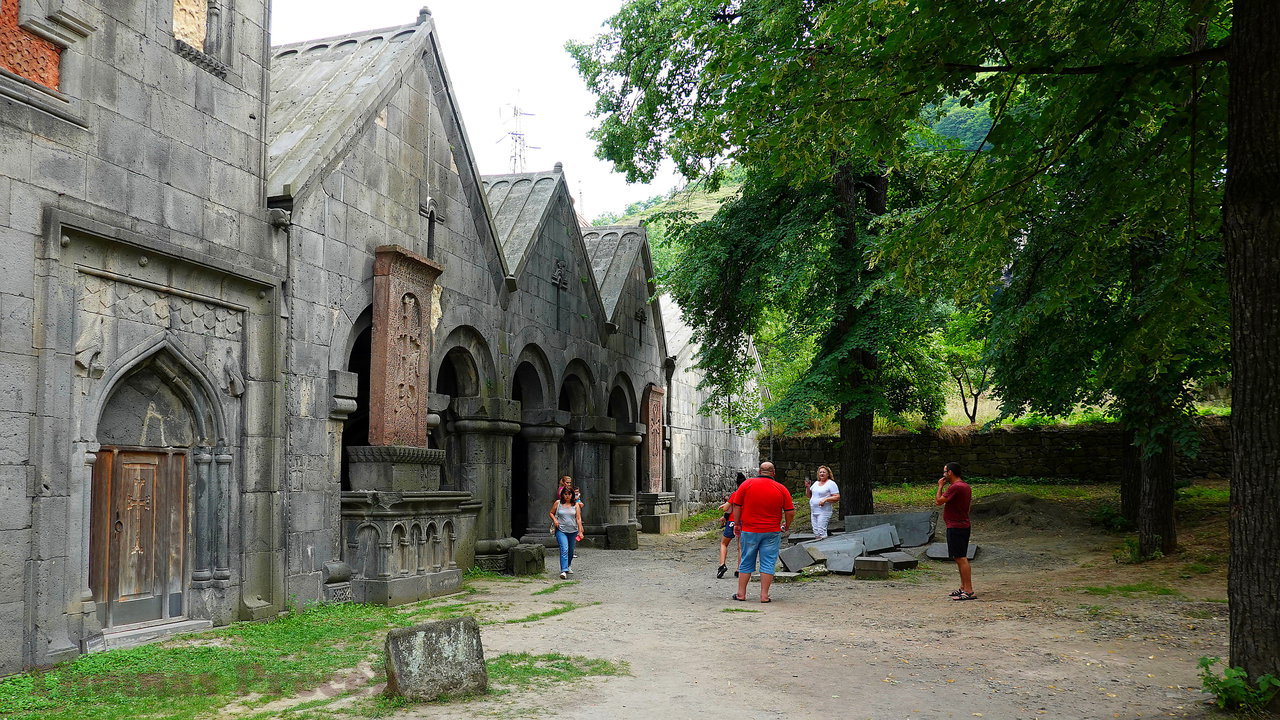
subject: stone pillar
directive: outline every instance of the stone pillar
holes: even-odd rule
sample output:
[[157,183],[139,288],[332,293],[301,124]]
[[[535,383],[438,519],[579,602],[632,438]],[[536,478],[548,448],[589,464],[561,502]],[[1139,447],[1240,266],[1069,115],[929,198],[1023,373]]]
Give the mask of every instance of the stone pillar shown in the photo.
[[459,397],[452,400],[459,419],[453,423],[452,431],[458,434],[462,453],[459,464],[462,488],[482,503],[477,520],[476,565],[499,572],[506,568],[506,552],[519,543],[511,534],[510,519],[511,488],[510,477],[511,437],[521,430],[519,404],[512,401],[477,397]]
[[610,486],[610,475],[616,423],[611,417],[580,417],[571,420],[569,437],[573,444],[574,481],[582,488],[584,500],[582,511],[586,545],[603,546],[606,542]]
[[[642,443],[646,428],[644,424],[626,423],[618,423],[614,446],[612,450],[611,475],[611,495],[628,497],[626,518],[618,518],[617,523],[625,523],[638,527],[635,499],[637,490],[638,469],[637,464],[637,447]],[[616,524],[612,518],[610,524]]]
[[554,536],[547,531],[551,526],[547,513],[556,495],[559,475],[559,447],[571,415],[567,411],[553,410],[527,410],[522,412],[522,426],[520,434],[527,444],[527,486],[524,498],[513,498],[514,502],[525,501],[529,520],[527,532],[519,540],[523,543],[534,543],[552,547],[556,545]]

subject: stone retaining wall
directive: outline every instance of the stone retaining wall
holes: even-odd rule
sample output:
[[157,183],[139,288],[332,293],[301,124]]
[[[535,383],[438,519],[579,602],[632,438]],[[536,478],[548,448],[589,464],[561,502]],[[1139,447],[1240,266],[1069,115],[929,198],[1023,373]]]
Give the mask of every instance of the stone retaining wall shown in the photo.
[[[982,477],[1055,477],[1102,483],[1120,481],[1125,444],[1124,434],[1114,425],[1036,429],[1000,428],[978,433],[903,434],[877,435],[872,442],[877,483],[919,482],[936,480],[942,465],[949,461],[960,461],[966,474]],[[771,459],[779,469],[779,480],[794,490],[802,489],[805,477],[812,478],[819,464],[831,465],[838,478],[842,476],[837,458],[837,438],[769,438],[760,438],[760,459]],[[1230,476],[1230,433],[1227,418],[1205,418],[1199,421],[1201,445],[1195,458],[1180,457],[1179,474],[1191,478],[1225,478]]]

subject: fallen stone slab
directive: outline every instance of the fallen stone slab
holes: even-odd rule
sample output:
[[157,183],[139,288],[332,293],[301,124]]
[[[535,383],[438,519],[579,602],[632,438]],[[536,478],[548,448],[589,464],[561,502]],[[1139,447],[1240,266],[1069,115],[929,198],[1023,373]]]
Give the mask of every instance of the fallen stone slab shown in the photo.
[[488,680],[478,624],[473,616],[447,620],[435,621],[389,631],[385,643],[387,685],[384,694],[421,702],[433,700],[443,695],[459,695],[482,692],[487,688]]
[[795,582],[802,577],[802,573],[796,572],[788,572],[782,571],[774,574],[774,582],[783,583]]
[[831,573],[849,575],[854,574],[855,568],[854,564],[857,556],[850,554],[834,554],[829,556],[826,566]]
[[852,532],[885,524],[891,524],[898,530],[900,545],[910,547],[925,545],[932,542],[938,514],[936,510],[915,512],[845,516],[844,523],[847,532]]
[[873,553],[895,549],[899,544],[900,539],[896,528],[890,524],[882,524],[876,526],[846,533],[840,537],[861,540],[867,553]]
[[788,572],[798,572],[809,565],[813,564],[815,561],[806,548],[802,546],[793,545],[782,549],[779,555],[779,559]]
[[854,564],[855,576],[860,579],[888,579],[892,563],[886,558],[879,556],[862,556],[856,558]]
[[[926,551],[926,556],[931,559],[938,560],[949,560],[947,544],[943,541],[929,546]],[[969,543],[967,550],[967,558],[971,560],[976,558],[979,548],[975,543]]]
[[805,550],[810,556],[815,563],[825,563],[827,558],[827,557],[820,548],[812,545],[803,546]]
[[878,556],[884,558],[890,562],[892,570],[900,570],[913,569],[918,567],[919,562],[918,558],[908,553],[900,551],[882,552]]

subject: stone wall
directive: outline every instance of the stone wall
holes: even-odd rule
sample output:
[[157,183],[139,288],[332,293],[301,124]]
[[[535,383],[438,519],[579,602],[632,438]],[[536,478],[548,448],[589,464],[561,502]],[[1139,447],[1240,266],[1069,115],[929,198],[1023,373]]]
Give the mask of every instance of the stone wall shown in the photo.
[[[1126,439],[1115,425],[1034,429],[1004,428],[972,434],[907,434],[877,435],[873,441],[874,464],[877,483],[923,482],[936,480],[943,465],[951,460],[961,462],[965,473],[980,477],[1037,477],[1070,478],[1090,482],[1119,482]],[[830,464],[839,479],[841,472],[837,457],[837,438],[762,438],[759,443],[761,459],[771,459],[778,466],[779,479],[794,490],[802,489],[804,478],[812,478],[819,464]],[[1230,438],[1228,422],[1221,418],[1207,418],[1199,422],[1201,441],[1196,457],[1180,457],[1180,475],[1191,478],[1222,478],[1230,476]]]

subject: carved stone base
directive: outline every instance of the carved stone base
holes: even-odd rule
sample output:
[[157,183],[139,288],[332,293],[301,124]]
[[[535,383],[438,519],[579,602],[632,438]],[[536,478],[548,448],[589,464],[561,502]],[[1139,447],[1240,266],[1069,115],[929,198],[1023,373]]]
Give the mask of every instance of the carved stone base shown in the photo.
[[505,572],[507,563],[507,552],[499,554],[476,554],[474,567],[484,570],[500,573]]
[[351,594],[354,601],[368,604],[397,605],[413,602],[427,598],[456,592],[461,588],[462,570],[453,569],[437,572],[393,578],[371,579],[358,578],[351,581]]
[[353,594],[351,582],[339,582],[322,585],[324,602],[329,603],[353,602]]
[[667,492],[652,493],[646,492],[637,493],[637,515],[657,515],[671,513],[676,498],[675,493]]
[[440,490],[440,467],[444,459],[444,450],[436,449],[390,446],[353,446],[348,448],[349,472],[352,490],[357,491],[375,490],[397,492],[427,492]]

